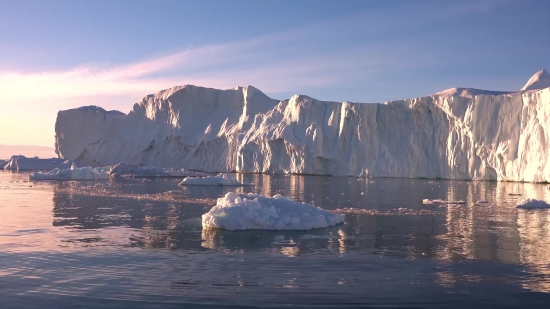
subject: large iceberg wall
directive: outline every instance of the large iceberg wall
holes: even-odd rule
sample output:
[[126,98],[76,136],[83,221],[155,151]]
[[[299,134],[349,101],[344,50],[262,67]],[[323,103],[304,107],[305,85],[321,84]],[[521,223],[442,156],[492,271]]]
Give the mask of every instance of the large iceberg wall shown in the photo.
[[[550,178],[549,150],[550,144],[550,88],[522,90],[508,93],[459,88],[454,88],[426,97],[375,104],[319,101],[300,94],[283,101],[273,100],[252,86],[220,90],[187,85],[171,88],[146,97],[134,105],[129,114],[112,121],[111,125],[98,125],[97,117],[90,120],[89,111],[60,111],[56,123],[56,150],[60,157],[80,160],[89,164],[114,164],[120,162],[138,165],[185,168],[210,172],[297,173],[302,174],[423,178],[468,179],[549,182]],[[541,85],[541,78],[536,78],[527,85]],[[547,71],[536,73],[547,79]],[[75,133],[74,125],[78,123],[80,131]]]

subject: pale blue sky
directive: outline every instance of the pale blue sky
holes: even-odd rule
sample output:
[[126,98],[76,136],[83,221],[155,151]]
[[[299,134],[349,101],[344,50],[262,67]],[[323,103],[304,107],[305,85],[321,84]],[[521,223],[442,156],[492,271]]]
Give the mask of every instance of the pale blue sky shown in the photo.
[[132,105],[146,94],[176,85],[191,84],[217,88],[252,85],[275,98],[284,99],[298,93],[324,100],[374,102],[427,95],[454,86],[499,90],[517,90],[538,70],[550,67],[550,0],[440,1],[354,1],[350,0],[330,1],[120,1],[108,0],[50,1],[0,0],[0,91],[4,96],[0,103],[0,144],[23,144],[52,145],[56,110],[92,104],[128,112]]

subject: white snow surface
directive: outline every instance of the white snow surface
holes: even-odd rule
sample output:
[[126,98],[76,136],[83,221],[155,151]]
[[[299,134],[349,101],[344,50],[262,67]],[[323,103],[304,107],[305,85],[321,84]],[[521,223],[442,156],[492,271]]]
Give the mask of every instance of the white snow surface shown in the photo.
[[14,155],[8,160],[4,162],[5,163],[0,162],[0,167],[6,170],[49,170],[57,168],[60,169],[69,169],[73,164],[78,167],[87,166],[85,164],[71,160],[62,159],[56,158],[45,159],[41,159],[37,157],[30,158],[20,155]]
[[242,186],[253,185],[239,182],[235,177],[229,174],[221,173],[215,176],[197,177],[194,178],[190,177],[184,179],[179,185],[187,185],[208,186]]
[[537,81],[546,80],[544,71],[531,79],[535,80],[526,89],[510,92],[497,92],[466,88],[454,88],[425,97],[374,104],[320,101],[303,95],[296,95],[287,100],[279,101],[270,98],[252,86],[221,90],[188,85],[175,87],[147,96],[134,105],[126,117],[95,111],[81,110],[59,111],[56,125],[56,151],[63,158],[81,160],[89,164],[109,165],[121,162],[144,166],[179,167],[207,172],[286,173],[348,176],[426,178],[550,182],[550,87]]
[[336,225],[344,222],[344,215],[340,214],[334,214],[327,211],[308,204],[296,202],[295,200],[280,195],[276,195],[272,197],[267,197],[256,194],[238,194],[233,192],[229,192],[223,197],[218,199],[216,205],[207,213],[202,216],[202,224],[203,228],[212,228],[232,230],[307,230],[318,228],[324,228]]
[[115,177],[136,177],[140,178],[151,177],[177,177],[200,176],[205,176],[204,173],[190,171],[183,169],[168,168],[156,167],[147,167],[132,165],[124,163],[120,163],[113,166],[108,170],[107,175]]
[[56,168],[48,172],[35,172],[29,175],[29,180],[102,180],[109,179],[109,175],[107,174],[107,170],[111,167],[99,167],[95,168],[89,167],[83,167],[77,168],[74,164],[68,169],[62,169]]
[[516,206],[517,208],[528,209],[550,209],[550,204],[544,201],[535,199],[527,198],[525,199],[520,200]]

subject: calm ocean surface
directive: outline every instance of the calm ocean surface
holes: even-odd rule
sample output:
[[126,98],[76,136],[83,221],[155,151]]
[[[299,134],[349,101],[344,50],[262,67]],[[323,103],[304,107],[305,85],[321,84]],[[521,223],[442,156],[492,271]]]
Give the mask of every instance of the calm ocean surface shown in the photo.
[[[478,182],[413,179],[358,179],[354,177],[238,175],[238,180],[255,183],[253,187],[178,187],[179,179],[136,179],[87,182],[27,182],[28,173],[0,172],[0,308],[302,308],[351,308],[374,307],[428,308],[550,308],[550,210],[519,210],[514,207],[518,198],[529,197],[550,201],[550,191],[545,184]],[[200,216],[215,204],[215,199],[231,191],[260,193],[266,195],[282,194],[327,209],[346,213],[345,224],[330,228],[303,232],[202,230]],[[439,206],[421,204],[426,199],[464,200],[467,204]]]

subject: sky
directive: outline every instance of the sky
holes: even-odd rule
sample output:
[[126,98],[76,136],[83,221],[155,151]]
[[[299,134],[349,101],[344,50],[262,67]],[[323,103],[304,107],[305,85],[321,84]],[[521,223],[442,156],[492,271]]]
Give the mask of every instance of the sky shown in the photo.
[[190,84],[221,89],[252,85],[276,99],[286,99],[295,94],[304,94],[322,100],[372,103],[427,95],[452,87],[469,87],[493,90],[516,90],[521,88],[534,73],[544,68],[550,69],[550,0],[495,0],[425,1],[403,0],[380,1],[358,0],[245,1],[241,0],[176,1],[100,0],[59,1],[41,0],[0,0],[0,144],[53,146],[56,111],[87,105],[97,105],[109,110],[116,109],[126,113],[145,95],[178,85]]

